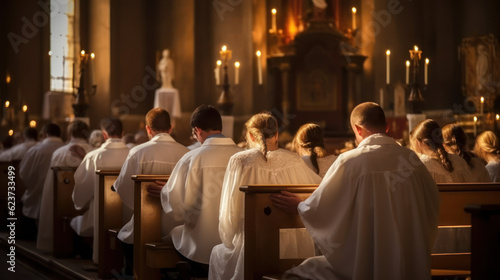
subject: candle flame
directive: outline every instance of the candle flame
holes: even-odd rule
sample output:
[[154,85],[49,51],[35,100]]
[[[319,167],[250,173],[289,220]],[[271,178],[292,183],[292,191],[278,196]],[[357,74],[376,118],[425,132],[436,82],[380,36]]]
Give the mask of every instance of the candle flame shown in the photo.
[[425,60],[426,65],[427,64],[429,64],[429,59],[427,57]]
[[219,66],[221,66],[222,63],[221,60],[217,60],[216,64]]
[[8,132],[8,135],[11,136],[15,133],[14,132],[11,128]]
[[6,82],[8,85],[11,81],[11,77],[10,74],[7,74],[6,77]]
[[49,57],[50,56],[52,55],[52,51],[50,50],[48,53]]
[[409,67],[410,65],[410,61],[408,59],[406,62],[406,66]]
[[414,48],[415,51],[418,51],[419,49],[417,45],[415,45]]
[[83,56],[85,55],[85,51],[83,49],[81,52],[82,57]]
[[352,7],[352,13],[355,14],[356,14],[357,10],[355,7]]
[[478,117],[474,116],[474,122],[477,122],[477,118]]
[[261,56],[261,52],[259,51],[257,51],[256,54],[259,58]]
[[36,122],[35,120],[31,120],[29,124],[29,125],[31,128],[35,128],[37,123]]
[[277,12],[277,11],[274,7],[271,11],[274,16]]
[[496,114],[496,120],[500,120],[500,115],[498,114]]
[[386,55],[390,55],[391,54],[390,50],[387,50],[386,53]]
[[225,45],[223,45],[221,50],[224,52],[227,50],[227,46]]
[[237,60],[235,63],[235,67],[238,68],[240,67],[240,64]]
[[93,53],[91,53],[90,57],[91,55],[91,59],[94,59],[95,58],[95,54]]
[[481,96],[480,100],[482,104],[483,102],[484,104],[484,97]]
[[10,101],[6,101],[5,103],[5,107],[8,108],[10,105]]
[[26,112],[28,108],[27,104],[26,106],[25,104],[22,108],[23,112]]

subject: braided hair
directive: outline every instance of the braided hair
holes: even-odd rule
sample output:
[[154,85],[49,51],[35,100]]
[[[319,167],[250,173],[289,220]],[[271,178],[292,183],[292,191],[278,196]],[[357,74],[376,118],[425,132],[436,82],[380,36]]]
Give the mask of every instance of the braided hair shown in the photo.
[[465,133],[463,129],[459,126],[452,124],[448,124],[442,128],[442,132],[444,141],[443,144],[448,148],[451,153],[455,154],[463,158],[467,163],[472,168],[472,164],[471,160],[473,156],[466,148],[467,146],[467,138]]
[[301,155],[301,151],[305,151],[309,156],[317,174],[319,174],[319,167],[317,159],[326,156],[327,152],[324,147],[324,143],[323,132],[320,126],[312,123],[308,123],[301,126],[297,132],[293,140],[292,145],[293,150]]
[[250,147],[254,147],[258,148],[262,153],[265,160],[267,161],[267,146],[266,139],[272,138],[274,136],[278,133],[278,124],[276,119],[268,112],[263,112],[253,116],[247,121],[245,125],[247,132],[247,136],[253,136],[251,137],[247,137],[247,141],[250,145]]
[[425,144],[433,152],[434,156],[448,172],[453,172],[454,169],[452,164],[448,157],[447,153],[443,146],[443,137],[441,129],[437,122],[431,119],[428,119],[421,122],[411,131],[410,136],[410,141],[412,142],[412,146],[415,147],[415,141],[417,140]]

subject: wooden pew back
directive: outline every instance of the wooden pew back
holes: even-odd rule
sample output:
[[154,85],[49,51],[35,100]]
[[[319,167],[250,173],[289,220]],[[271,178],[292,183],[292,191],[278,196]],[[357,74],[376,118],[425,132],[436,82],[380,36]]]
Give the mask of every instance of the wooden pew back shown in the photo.
[[56,257],[70,257],[73,252],[73,244],[74,232],[70,226],[70,222],[72,218],[83,213],[83,211],[79,211],[75,209],[72,197],[75,181],[74,179],[75,167],[52,167],[54,175],[53,220],[53,255]]
[[[99,229],[97,238],[98,244],[98,261],[99,259],[98,274],[99,278],[111,278],[113,275],[113,271],[120,273],[123,266],[123,252],[120,250],[113,250],[109,245],[116,241],[111,239],[107,229],[120,228],[123,226],[122,215],[122,202],[119,194],[111,189],[119,174],[120,170],[99,170],[95,172],[99,177],[98,200],[98,219],[97,224]],[[120,246],[115,246],[116,249],[120,248]]]

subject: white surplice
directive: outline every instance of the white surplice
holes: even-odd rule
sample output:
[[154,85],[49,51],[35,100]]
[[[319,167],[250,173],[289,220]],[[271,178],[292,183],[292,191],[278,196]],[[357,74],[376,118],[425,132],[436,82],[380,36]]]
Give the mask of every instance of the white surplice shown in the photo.
[[231,138],[209,138],[198,148],[186,153],[176,165],[168,182],[162,190],[161,199],[163,208],[167,215],[172,217],[177,226],[170,233],[174,246],[182,255],[191,260],[208,265],[212,248],[221,242],[218,231],[220,197],[224,176],[230,157],[236,153],[242,151]]
[[420,159],[428,169],[434,179],[436,183],[458,183],[473,182],[473,178],[471,173],[469,167],[464,159],[457,155],[451,154],[448,153],[448,157],[452,165],[454,170],[451,172],[447,171],[439,161],[428,156],[420,153]]
[[50,166],[52,155],[56,150],[64,145],[60,137],[48,137],[27,151],[23,160],[21,161],[19,175],[26,189],[22,197],[23,207],[22,211],[24,216],[34,219],[39,219],[41,201],[42,201],[43,186]]
[[[49,168],[45,179],[42,196],[42,201],[40,209],[40,215],[37,240],[37,248],[44,251],[52,252],[53,248],[53,212],[54,180],[53,170]],[[78,167],[82,160],[78,157],[73,156],[69,149],[74,145],[77,145],[83,148],[87,154],[93,147],[87,143],[86,139],[72,138],[68,143],[55,151],[52,156],[50,167]]]
[[[323,178],[328,170],[336,159],[337,159],[337,155],[329,155],[321,158],[317,158],[318,168],[319,166],[319,171],[318,175]],[[310,156],[302,156],[302,158],[305,162],[308,167],[315,172],[316,172],[316,170],[310,158]]]
[[12,147],[11,148],[0,153],[0,161],[8,161],[21,160],[29,149],[37,144],[37,142],[33,140],[29,140],[18,144]]
[[397,144],[393,139],[382,134],[375,134],[363,140],[356,149],[341,154],[326,174],[317,190],[306,200],[300,203],[298,207],[299,215],[324,256],[310,258],[287,272],[305,279],[314,279],[335,280],[340,279],[365,280],[370,279],[377,280],[398,279],[413,280],[430,279],[430,256],[436,234],[439,209],[439,196],[437,187],[432,177],[414,152]]
[[239,189],[240,185],[255,184],[316,184],[321,181],[321,177],[314,173],[296,153],[283,149],[267,152],[267,162],[260,151],[256,149],[250,149],[236,154],[230,159],[224,179],[222,191],[219,218],[219,233],[222,243],[213,248],[210,259],[209,279],[243,279],[244,267],[244,195]]
[[128,154],[129,149],[120,138],[109,138],[98,148],[86,154],[85,157],[77,169],[74,176],[75,180],[75,185],[72,196],[73,201],[77,210],[89,208],[84,214],[73,218],[70,224],[77,234],[81,236],[94,236],[93,245],[93,261],[98,264],[98,242],[97,238],[98,234],[98,226],[97,222],[98,218],[99,184],[99,176],[95,173],[97,170],[110,169],[120,170]]
[[[167,133],[161,133],[156,135],[148,141],[131,149],[128,156],[114,185],[114,187],[120,196],[124,204],[131,209],[134,210],[134,182],[131,178],[132,175],[146,174],[151,175],[170,175],[176,164],[183,155],[189,151],[186,147],[178,143]],[[118,235],[118,238],[125,243],[129,244],[133,244],[134,217],[132,216],[131,220],[123,226]],[[173,222],[167,219],[166,215],[162,215],[162,231],[163,235],[168,234],[172,228]]]

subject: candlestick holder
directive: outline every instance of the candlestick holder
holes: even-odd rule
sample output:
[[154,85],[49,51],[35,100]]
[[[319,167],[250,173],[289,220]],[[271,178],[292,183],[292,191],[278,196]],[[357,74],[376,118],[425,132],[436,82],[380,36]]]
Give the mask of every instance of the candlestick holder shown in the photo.
[[95,96],[97,89],[97,85],[92,85],[92,91],[88,94],[86,94],[85,85],[85,74],[86,66],[89,60],[90,55],[82,51],[80,59],[80,77],[79,86],[73,88],[77,88],[77,92],[73,94],[75,100],[72,105],[74,112],[75,117],[86,117],[86,112],[89,106],[88,101],[89,98]]
[[223,67],[224,73],[223,78],[222,91],[220,96],[217,102],[217,106],[222,113],[222,115],[231,115],[232,107],[233,109],[234,103],[231,97],[229,80],[228,75],[228,62],[231,58],[232,52],[228,50],[226,46],[223,46],[220,52],[221,59],[223,63]]
[[412,80],[410,84],[408,85],[410,94],[408,100],[408,114],[421,114],[424,101],[421,91],[419,83],[419,63],[421,56],[422,51],[418,50],[418,46],[415,46],[414,49],[409,51],[411,60]]

